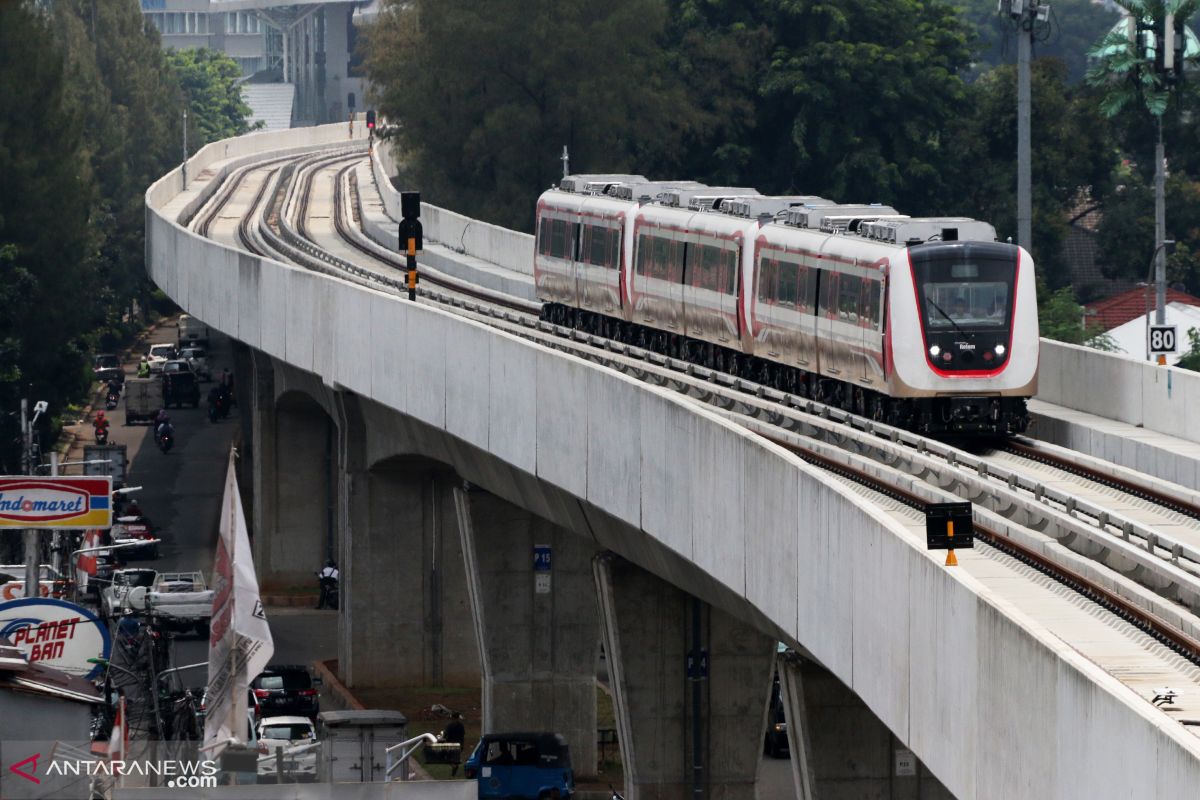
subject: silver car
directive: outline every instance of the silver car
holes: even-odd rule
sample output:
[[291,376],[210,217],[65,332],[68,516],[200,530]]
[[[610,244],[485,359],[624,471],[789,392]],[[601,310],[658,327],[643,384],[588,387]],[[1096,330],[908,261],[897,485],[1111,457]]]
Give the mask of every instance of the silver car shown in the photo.
[[179,357],[189,363],[193,372],[200,381],[212,381],[211,369],[207,359],[207,354],[204,348],[197,346],[189,346],[183,348],[180,352]]

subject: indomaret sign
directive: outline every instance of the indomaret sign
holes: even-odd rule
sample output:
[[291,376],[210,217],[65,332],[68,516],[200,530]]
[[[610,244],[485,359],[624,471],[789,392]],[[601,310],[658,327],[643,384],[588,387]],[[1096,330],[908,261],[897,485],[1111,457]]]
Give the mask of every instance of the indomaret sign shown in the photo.
[[0,528],[42,528],[75,529],[111,528],[111,504],[112,480],[110,476],[62,477],[0,476]]

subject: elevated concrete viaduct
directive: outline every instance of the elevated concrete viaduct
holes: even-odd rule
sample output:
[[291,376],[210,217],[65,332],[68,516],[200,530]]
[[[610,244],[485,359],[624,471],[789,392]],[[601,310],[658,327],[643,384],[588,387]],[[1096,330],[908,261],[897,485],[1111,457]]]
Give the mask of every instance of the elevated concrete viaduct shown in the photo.
[[[586,687],[598,640],[605,642],[631,798],[681,798],[688,792],[697,760],[710,798],[751,798],[777,640],[808,654],[808,662],[783,665],[802,797],[1181,797],[1200,784],[1200,746],[1145,702],[963,572],[948,571],[912,536],[830,477],[769,442],[677,396],[454,314],[201,239],[176,222],[216,188],[196,180],[185,193],[174,171],[147,192],[147,259],[152,279],[185,309],[254,350],[255,550],[264,582],[291,580],[319,564],[331,529],[346,573],[341,670],[352,685],[482,679],[490,729],[534,726],[569,730],[584,774],[594,762]],[[192,158],[191,174],[218,177],[242,157],[345,142],[341,125],[244,137],[210,146]],[[897,778],[889,764],[899,742],[910,747],[936,778]],[[549,597],[540,595],[530,547],[547,543],[553,552]],[[685,660],[707,650],[707,678],[696,706]]]

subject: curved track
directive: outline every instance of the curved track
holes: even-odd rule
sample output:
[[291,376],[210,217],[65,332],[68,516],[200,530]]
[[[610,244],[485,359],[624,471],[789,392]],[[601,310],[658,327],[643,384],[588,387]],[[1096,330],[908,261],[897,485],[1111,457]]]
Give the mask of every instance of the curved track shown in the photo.
[[[1176,702],[1186,724],[1200,714],[1200,622],[1193,612],[1200,609],[1200,496],[1157,487],[1152,479],[1086,464],[1040,444],[1018,439],[1009,449],[976,454],[712,370],[538,320],[539,306],[424,269],[417,302],[434,303],[502,330],[581,357],[681,393],[855,484],[866,500],[882,508],[923,541],[925,503],[962,499],[973,501],[982,548],[962,556],[962,567],[1150,701],[1155,687],[1176,686],[1185,699]],[[363,213],[353,170],[365,154],[346,150],[261,163],[235,171],[192,222],[203,235],[406,297],[403,259],[367,237],[358,225]]]

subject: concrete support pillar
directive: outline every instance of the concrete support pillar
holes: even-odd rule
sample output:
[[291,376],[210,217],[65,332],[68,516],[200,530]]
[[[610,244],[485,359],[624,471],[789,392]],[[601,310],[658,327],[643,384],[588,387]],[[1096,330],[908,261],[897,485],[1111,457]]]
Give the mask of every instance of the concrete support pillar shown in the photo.
[[274,486],[265,486],[264,498],[273,505],[274,529],[267,528],[257,561],[261,585],[266,592],[298,588],[311,589],[316,579],[314,575],[324,560],[334,553],[336,502],[335,483],[336,469],[335,454],[336,430],[330,417],[315,400],[299,392],[286,393],[275,405],[273,442]]
[[[455,500],[483,674],[483,731],[540,730],[561,733],[570,744],[575,772],[581,779],[596,775],[596,670],[600,637],[591,563],[595,548],[586,540],[484,491],[455,489]],[[535,550],[545,556],[535,565]]]
[[[775,641],[716,608],[704,604],[650,573],[613,555],[597,557],[594,570],[611,686],[616,707],[618,734],[625,772],[627,800],[680,800],[696,796],[697,784],[705,800],[753,800],[775,654]],[[699,650],[707,670],[689,678],[689,655]]]
[[274,369],[270,357],[256,349],[252,354],[252,380],[249,404],[244,402],[241,414],[249,412],[252,417],[252,435],[251,439],[253,498],[251,513],[252,548],[261,586],[266,573],[264,567],[267,561],[268,544],[277,531],[275,482],[276,477]]
[[804,698],[804,684],[799,658],[781,655],[777,660],[777,669],[787,730],[793,777],[797,800],[817,800],[811,743],[812,729]]
[[339,650],[339,669],[348,685],[358,687],[382,686],[469,687],[479,686],[479,658],[471,618],[453,498],[454,474],[423,459],[396,457],[362,470],[351,462],[343,480],[349,505],[340,537],[343,552],[342,641]]
[[779,674],[798,800],[848,800],[867,797],[883,800],[952,800],[953,796],[853,692],[820,666],[793,655],[779,659]]

